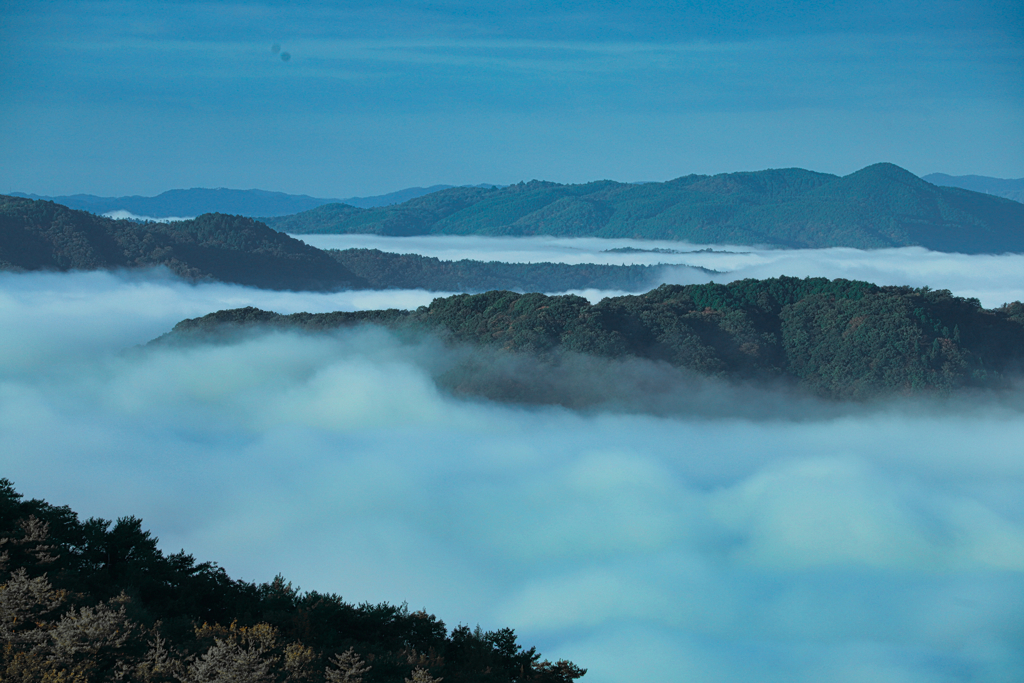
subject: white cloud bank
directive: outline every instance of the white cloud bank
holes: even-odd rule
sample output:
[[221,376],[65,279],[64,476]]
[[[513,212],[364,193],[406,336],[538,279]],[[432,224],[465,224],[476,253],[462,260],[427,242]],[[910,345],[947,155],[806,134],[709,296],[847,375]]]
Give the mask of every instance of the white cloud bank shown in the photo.
[[182,217],[176,216],[160,217],[156,217],[141,215],[137,215],[126,210],[115,210],[102,213],[103,216],[117,220],[128,219],[128,220],[141,221],[164,223],[174,222],[194,219],[195,216]]
[[222,285],[186,286],[167,277],[93,274],[0,275],[0,471],[27,495],[71,506],[85,516],[140,515],[168,552],[184,548],[202,560],[217,560],[235,577],[263,581],[280,572],[303,588],[340,592],[347,600],[402,601],[429,609],[448,622],[514,627],[522,642],[589,668],[590,683],[641,681],[1017,681],[1024,662],[1024,460],[1019,456],[1024,410],[1000,404],[894,405],[798,420],[648,415],[517,407],[456,400],[440,392],[430,379],[445,355],[436,345],[402,343],[380,330],[355,330],[335,336],[266,335],[219,346],[125,348],[155,337],[182,317],[248,304],[281,311],[349,309],[424,303],[433,295],[418,292],[311,294],[267,292]]
[[[370,235],[292,235],[318,248],[371,248],[400,253],[417,253],[446,260],[470,259],[530,263],[537,262],[627,264],[674,264],[705,267],[722,273],[714,276],[689,268],[668,268],[662,275],[661,281],[679,284],[694,284],[712,281],[725,283],[744,278],[764,278],[781,276],[842,278],[863,280],[882,285],[928,286],[934,289],[948,289],[958,296],[978,298],[986,307],[995,307],[1011,301],[1024,300],[1024,254],[970,255],[935,252],[917,247],[866,251],[846,248],[793,250],[756,248],[731,245],[694,245],[672,241],[581,238],[525,238],[432,236],[399,238]],[[649,250],[628,253],[607,251],[616,247]],[[656,253],[652,249],[672,250],[685,253]]]

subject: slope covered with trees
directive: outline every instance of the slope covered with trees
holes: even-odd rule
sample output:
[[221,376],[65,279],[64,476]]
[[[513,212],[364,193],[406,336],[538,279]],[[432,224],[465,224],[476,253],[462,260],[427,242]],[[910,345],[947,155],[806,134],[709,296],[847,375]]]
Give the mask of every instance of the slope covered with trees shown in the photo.
[[184,551],[166,556],[136,517],[80,520],[74,511],[38,500],[24,500],[7,478],[0,483],[0,681],[84,683],[121,680],[143,683],[285,683],[411,683],[569,683],[586,673],[568,661],[543,662],[535,648],[523,649],[511,628],[489,632],[459,626],[449,631],[443,622],[423,611],[411,612],[403,605],[347,603],[337,594],[298,591],[281,577],[263,585],[234,580],[215,564],[198,562]]
[[84,270],[145,267],[163,265],[179,276],[192,280],[210,279],[274,289],[332,290],[363,286],[363,281],[323,252],[248,218],[210,213],[187,221],[167,223],[142,223],[104,218],[49,202],[0,196],[0,269],[21,271],[42,270]]
[[707,176],[692,175],[661,183],[629,184],[605,181],[574,185],[535,181],[499,188],[451,188],[390,207],[363,209],[334,203],[291,216],[268,219],[270,227],[289,233],[369,233],[397,236],[429,234],[592,237],[684,240],[693,243],[763,244],[797,248],[850,247],[867,249],[919,245],[933,250],[972,253],[1024,252],[1024,204],[954,187],[937,187],[892,164],[876,164],[844,177],[796,169],[786,169]]
[[410,254],[397,254],[365,249],[321,251],[250,218],[209,213],[191,220],[167,223],[145,223],[109,219],[49,202],[0,197],[0,270],[85,270],[166,266],[177,275],[193,281],[212,279],[266,288],[321,291],[348,288],[418,288],[433,291],[483,292],[494,288],[524,291],[557,291],[592,288],[642,291],[658,283],[660,267],[554,263],[516,264],[464,260],[452,262]]
[[[540,363],[554,366],[573,353],[612,359],[641,358],[728,380],[793,383],[819,396],[841,399],[863,399],[894,394],[945,393],[966,387],[1002,387],[1020,370],[1024,355],[1024,307],[1018,302],[993,310],[982,309],[977,300],[958,298],[943,290],[882,287],[859,281],[786,278],[744,280],[725,285],[662,286],[643,295],[608,298],[594,305],[579,296],[550,296],[500,291],[435,299],[430,305],[411,312],[398,310],[281,315],[252,308],[223,311],[179,323],[161,342],[208,338],[258,326],[322,331],[362,323],[380,324],[405,332],[437,334],[451,342],[533,356]],[[449,388],[503,398],[503,387],[483,385],[459,370]],[[533,391],[531,400],[549,400]]]

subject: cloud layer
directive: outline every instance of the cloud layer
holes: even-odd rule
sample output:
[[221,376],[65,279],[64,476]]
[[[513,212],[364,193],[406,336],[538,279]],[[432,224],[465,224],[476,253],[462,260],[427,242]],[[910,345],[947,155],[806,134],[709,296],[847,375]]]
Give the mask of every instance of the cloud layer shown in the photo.
[[[1024,666],[1024,463],[1018,455],[1024,412],[1011,403],[893,404],[857,411],[799,410],[746,414],[729,406],[664,417],[609,408],[584,412],[459,400],[439,390],[433,380],[455,357],[431,341],[403,342],[376,328],[325,336],[264,334],[223,345],[133,348],[184,317],[231,305],[251,304],[282,311],[417,305],[424,293],[391,292],[320,295],[266,292],[218,285],[187,286],[168,278],[91,274],[0,275],[0,444],[4,472],[24,492],[96,516],[140,515],[168,552],[184,547],[202,560],[217,560],[235,577],[263,581],[279,572],[304,588],[340,592],[346,599],[401,602],[433,611],[447,622],[511,627],[548,657],[567,657],[590,669],[587,681],[1012,681]],[[769,392],[728,395],[730,402],[785,400]]]
[[[920,248],[903,248],[866,251],[846,248],[786,250],[727,245],[692,245],[675,241],[580,238],[521,238],[434,236],[393,238],[370,235],[293,235],[318,248],[371,248],[400,253],[413,252],[446,260],[468,259],[531,263],[538,262],[628,264],[679,264],[678,268],[666,268],[659,281],[680,284],[706,283],[710,280],[723,283],[745,278],[764,278],[781,276],[842,278],[863,280],[882,285],[930,286],[934,289],[948,289],[958,296],[978,298],[985,307],[996,307],[1011,301],[1024,300],[1024,254],[970,255],[935,252]],[[720,271],[720,275],[711,276],[685,265]],[[632,248],[646,251],[624,253],[608,251],[616,248]],[[682,253],[656,253],[654,249],[670,250]],[[590,292],[586,295],[592,299],[601,293]]]

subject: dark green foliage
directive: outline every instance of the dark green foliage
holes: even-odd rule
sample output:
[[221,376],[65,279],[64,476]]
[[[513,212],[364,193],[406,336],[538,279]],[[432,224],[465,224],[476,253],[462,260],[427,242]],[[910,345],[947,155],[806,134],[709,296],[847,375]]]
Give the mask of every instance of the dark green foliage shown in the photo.
[[[614,359],[628,357],[666,362],[676,367],[733,380],[776,380],[794,382],[823,397],[860,399],[889,394],[944,393],[963,387],[1001,386],[1024,360],[1024,311],[1017,302],[995,310],[983,310],[976,300],[954,297],[947,291],[878,286],[858,281],[784,277],[765,280],[743,280],[724,285],[664,285],[643,295],[609,298],[593,305],[581,297],[495,291],[439,298],[415,311],[370,311],[347,313],[277,315],[251,308],[223,311],[179,323],[165,341],[230,334],[257,325],[320,331],[360,323],[379,323],[399,331],[433,332],[448,341],[540,356],[541,362],[554,362],[567,352]],[[474,382],[469,369],[452,369],[455,387],[490,396],[516,397],[518,390],[491,390]]]
[[363,210],[345,205],[326,205],[309,212],[268,220],[270,227],[292,233],[372,233],[384,235],[443,234],[588,236],[610,238],[674,239],[697,243],[765,244],[788,247],[835,247],[876,248],[920,245],[934,250],[973,253],[1024,251],[1024,205],[997,197],[955,188],[935,186],[892,164],[876,164],[845,177],[794,169],[684,177],[663,183],[629,184],[601,181],[577,186],[534,181],[502,188],[450,188],[394,206]]
[[586,673],[569,662],[542,662],[534,647],[524,651],[511,628],[488,633],[459,626],[449,633],[444,623],[423,611],[411,612],[403,605],[347,603],[336,595],[300,591],[280,577],[269,583],[254,584],[233,580],[214,564],[198,563],[183,552],[166,557],[138,518],[124,517],[115,524],[94,518],[81,522],[73,511],[38,500],[24,501],[7,479],[0,479],[0,662],[0,681],[73,681],[77,683],[120,680],[151,682],[308,682],[387,683],[430,676],[452,683],[569,683]]
[[83,270],[145,267],[163,265],[179,276],[192,280],[210,279],[275,289],[332,290],[363,286],[363,281],[323,252],[248,218],[218,214],[205,214],[192,220],[170,223],[141,223],[103,218],[83,211],[72,210],[54,203],[0,196],[0,270]]

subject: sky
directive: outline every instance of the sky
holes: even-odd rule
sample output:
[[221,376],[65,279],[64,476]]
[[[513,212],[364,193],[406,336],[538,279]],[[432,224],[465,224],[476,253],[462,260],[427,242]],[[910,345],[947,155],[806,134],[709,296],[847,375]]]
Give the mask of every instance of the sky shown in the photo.
[[0,113],[0,191],[42,194],[154,195],[172,188],[205,187],[256,188],[325,197],[364,196],[435,184],[511,183],[535,178],[560,182],[665,180],[684,175],[794,166],[843,175],[884,160],[916,172],[1024,177],[1024,7],[1015,0],[848,1],[612,2],[187,2],[28,0],[5,5],[0,16],[0,41],[5,53],[0,79],[6,102]]
[[[514,627],[520,643],[588,668],[587,683],[722,681],[946,683],[954,679],[1015,683],[1024,667],[1024,469],[1018,448],[1024,425],[1024,388],[947,400],[896,400],[866,405],[823,403],[752,387],[734,387],[677,373],[657,396],[650,389],[672,372],[660,365],[623,360],[568,366],[566,384],[603,388],[617,400],[583,411],[456,399],[437,387],[435,377],[475,353],[426,340],[404,341],[372,327],[323,336],[270,333],[219,344],[139,347],[185,318],[246,304],[283,312],[419,306],[436,295],[422,291],[276,292],[216,283],[190,285],[160,271],[0,273],[0,472],[24,495],[71,507],[84,517],[140,516],[166,553],[184,549],[201,561],[216,561],[235,578],[267,582],[279,573],[303,589],[339,593],[349,601],[391,602],[434,613],[449,626]],[[1020,298],[1024,275],[1016,256],[935,255],[916,248],[885,253],[836,250],[711,255],[738,268],[720,279],[803,268],[834,278],[871,267],[892,282],[931,280],[962,296],[985,289],[993,302]],[[608,244],[519,240],[521,249],[558,261]],[[420,249],[501,254],[506,243],[453,238]],[[494,357],[483,357],[490,372],[502,372]]]

